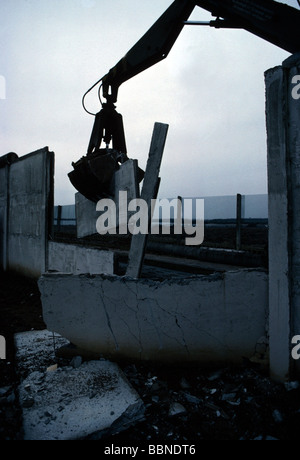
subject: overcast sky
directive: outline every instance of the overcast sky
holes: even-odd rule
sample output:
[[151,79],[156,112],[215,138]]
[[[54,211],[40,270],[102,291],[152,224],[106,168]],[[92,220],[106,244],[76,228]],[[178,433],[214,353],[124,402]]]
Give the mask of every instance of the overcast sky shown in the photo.
[[[125,83],[120,88],[117,109],[123,115],[129,157],[138,159],[140,167],[145,168],[154,124],[157,120],[170,125],[161,171],[160,197],[187,196],[205,196],[267,193],[264,71],[280,64],[290,54],[242,30],[218,30],[205,27],[186,26],[167,59]],[[73,204],[75,191],[67,176],[72,169],[71,163],[85,155],[93,124],[93,118],[84,111],[81,105],[82,95],[90,86],[109,71],[141,37],[173,1],[166,0],[0,0],[0,24],[1,44],[0,71],[1,155],[13,151],[21,156],[46,146],[55,153],[55,204]],[[196,7],[190,19],[212,20],[210,13]],[[92,93],[87,100],[88,109],[99,111],[100,107],[96,94]],[[299,8],[296,0],[283,2]]]

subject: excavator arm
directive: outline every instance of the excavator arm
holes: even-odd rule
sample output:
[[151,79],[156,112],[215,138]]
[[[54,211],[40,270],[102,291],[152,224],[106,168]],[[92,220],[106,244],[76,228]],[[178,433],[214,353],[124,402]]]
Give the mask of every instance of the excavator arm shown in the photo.
[[113,103],[117,101],[117,92],[121,84],[167,57],[174,44],[184,27],[184,23],[189,17],[196,6],[194,1],[188,0],[176,0],[165,12],[148,31],[115,66],[102,78],[103,92],[103,97],[106,98],[111,94]]
[[[300,11],[287,5],[270,0],[176,0],[149,30],[109,72],[102,80],[104,99],[112,95],[112,101],[116,103],[118,89],[124,82],[167,57],[175,42],[186,24],[208,25],[217,28],[238,28],[243,29],[291,53],[300,52]],[[189,23],[188,19],[196,6],[207,10],[217,19],[206,23],[200,22]]]
[[[115,109],[119,87],[126,81],[166,58],[185,25],[190,24],[203,25],[218,28],[241,28],[291,53],[300,52],[300,11],[287,5],[271,0],[175,0],[171,5],[145,34],[113,68],[85,93],[84,98],[97,84],[101,85],[99,89],[106,100],[99,113],[95,114],[95,120],[86,156],[80,159],[77,163],[73,163],[74,170],[68,175],[75,188],[89,199],[96,202],[102,197],[110,195],[109,187],[113,175],[121,163],[128,159],[122,117]],[[189,22],[189,17],[197,5],[210,12],[215,19],[208,22]],[[100,149],[102,140],[106,145],[106,149]],[[140,170],[140,181],[144,175]],[[108,148],[112,140],[113,148]]]
[[300,11],[295,8],[286,5],[273,0],[197,0],[196,4],[200,7],[212,13],[212,15],[218,18],[223,18],[223,21],[213,22],[211,25],[218,27],[218,23],[223,27],[239,27],[289,52],[293,54],[300,51]]

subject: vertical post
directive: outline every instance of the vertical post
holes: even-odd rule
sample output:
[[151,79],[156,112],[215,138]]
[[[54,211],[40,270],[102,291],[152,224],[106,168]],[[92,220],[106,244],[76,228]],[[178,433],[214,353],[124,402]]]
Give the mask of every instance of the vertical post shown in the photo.
[[0,169],[0,224],[0,267],[3,271],[7,271],[8,238],[9,206],[9,165],[6,165]]
[[57,214],[57,232],[59,233],[61,229],[61,224],[62,210],[62,206],[60,205],[58,205]]
[[236,203],[236,249],[239,250],[240,250],[241,246],[241,228],[242,208],[242,198],[241,194],[237,194]]
[[[184,220],[183,204],[183,200],[182,196],[178,196],[178,206],[177,210],[176,225],[174,221],[174,229],[176,233],[177,231],[178,238],[180,241],[183,232]],[[181,226],[180,227],[180,228],[177,227]]]
[[282,66],[271,69],[265,73],[266,89],[266,109],[268,148],[268,192],[269,222],[269,326],[270,370],[271,376],[275,379],[281,381],[291,378],[300,372],[299,363],[291,357],[291,342],[294,335],[300,334],[300,195],[300,95],[295,82],[300,81],[300,54],[293,56],[285,61]]
[[[151,221],[152,217],[151,212],[151,200],[156,198],[158,192],[159,180],[159,173],[166,139],[168,130],[168,125],[160,123],[155,123],[152,138],[149,155],[145,172],[144,180],[141,195],[141,199],[146,202],[148,211],[148,228],[151,229]],[[137,279],[140,275],[145,252],[148,234],[139,233],[132,236],[131,246],[130,248],[128,265],[126,275]]]

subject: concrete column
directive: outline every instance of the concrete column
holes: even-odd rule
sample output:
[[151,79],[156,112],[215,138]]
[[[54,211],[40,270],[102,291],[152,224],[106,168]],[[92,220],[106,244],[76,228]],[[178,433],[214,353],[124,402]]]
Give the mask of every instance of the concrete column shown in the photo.
[[296,83],[298,74],[300,82],[300,53],[284,61],[283,65],[269,70],[265,73],[266,89],[266,109],[268,157],[269,228],[269,333],[270,355],[270,373],[273,378],[280,381],[292,378],[299,373],[300,368],[298,360],[293,359],[291,354],[292,342],[292,337],[300,333],[300,95]]
[[7,267],[7,240],[8,234],[7,236],[8,226],[8,183],[9,165],[0,168],[0,270],[6,271]]

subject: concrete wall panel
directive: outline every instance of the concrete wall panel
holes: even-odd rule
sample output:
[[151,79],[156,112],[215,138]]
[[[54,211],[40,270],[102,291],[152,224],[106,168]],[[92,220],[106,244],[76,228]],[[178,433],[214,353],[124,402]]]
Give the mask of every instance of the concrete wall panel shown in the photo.
[[84,197],[83,195],[78,192],[75,195],[76,222],[77,228],[77,238],[83,238],[90,235],[97,233],[96,226],[96,221],[99,216],[99,212],[96,211],[96,203],[93,202]]
[[76,245],[53,242],[49,242],[48,251],[49,251],[48,268],[49,271],[56,271],[65,273],[80,274],[84,273],[95,274],[97,273],[114,274],[114,252],[110,251],[105,251],[92,248],[88,248]]
[[78,346],[111,358],[123,357],[127,358],[171,362],[181,361],[188,362],[239,362],[243,356],[250,357],[254,354],[257,341],[266,334],[266,328],[268,309],[268,277],[264,271],[254,270],[242,270],[236,272],[160,282],[114,276],[71,276],[60,274],[44,274],[39,281],[43,307],[43,316],[49,330],[57,332]]
[[47,265],[47,246],[51,223],[53,203],[53,180],[54,156],[47,147],[22,157],[10,166],[9,183],[8,213],[9,217],[8,234],[8,269],[21,272],[26,275],[36,277],[40,276],[46,269]]
[[[137,160],[128,159],[124,164],[120,165],[120,169],[115,172],[113,187],[115,192],[113,199],[116,206],[117,225],[118,225],[119,209],[119,191],[127,192],[127,203],[134,199],[139,198],[140,194],[137,178],[138,165]],[[101,213],[96,210],[96,204],[89,200],[79,193],[75,193],[76,216],[77,226],[77,238],[80,238],[97,233],[96,223]]]

